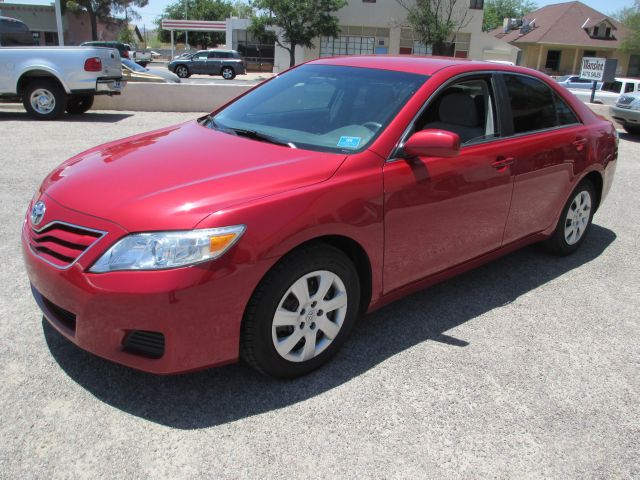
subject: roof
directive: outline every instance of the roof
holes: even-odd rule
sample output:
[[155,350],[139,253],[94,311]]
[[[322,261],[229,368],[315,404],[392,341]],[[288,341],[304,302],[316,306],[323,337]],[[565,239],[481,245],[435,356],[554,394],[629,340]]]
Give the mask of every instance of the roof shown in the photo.
[[350,56],[324,57],[314,60],[308,63],[342,66],[373,68],[400,71],[428,75],[432,75],[439,70],[446,67],[458,65],[464,65],[486,63],[465,59],[449,57],[427,56],[400,55],[396,56],[390,55],[364,55],[362,56]]
[[[539,43],[577,45],[586,47],[607,48],[619,48],[625,35],[628,31],[624,26],[615,20],[579,1],[573,1],[545,6],[528,14],[524,18],[530,22],[535,20],[535,27],[525,34],[521,34],[520,29],[514,29],[505,34],[502,27],[493,30],[488,33],[512,44],[527,43]],[[589,25],[594,26],[605,20],[614,27],[613,39],[591,38],[585,30]]]

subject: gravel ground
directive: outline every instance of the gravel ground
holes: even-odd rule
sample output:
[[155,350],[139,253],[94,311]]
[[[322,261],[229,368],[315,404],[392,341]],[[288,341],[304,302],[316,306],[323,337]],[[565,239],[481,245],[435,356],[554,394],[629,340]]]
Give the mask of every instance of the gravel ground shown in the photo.
[[0,478],[19,478],[235,478],[356,478],[640,478],[640,301],[638,276],[640,240],[640,139],[623,135],[616,181],[582,249],[572,257],[557,259],[530,247],[391,305],[361,320],[346,347],[330,365],[303,379],[285,382],[262,377],[241,364],[183,376],[157,377],[125,369],[79,350],[48,327],[32,299],[20,256],[19,232],[26,205],[44,175],[67,157],[98,143],[193,118],[196,114],[98,112],[54,122],[30,122],[24,113],[0,108],[2,171],[0,175],[0,249],[5,266],[0,272],[0,373]]

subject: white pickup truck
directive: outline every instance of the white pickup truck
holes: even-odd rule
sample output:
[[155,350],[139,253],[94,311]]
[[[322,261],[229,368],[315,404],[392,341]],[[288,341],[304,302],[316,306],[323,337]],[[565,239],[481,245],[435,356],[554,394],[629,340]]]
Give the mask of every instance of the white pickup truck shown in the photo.
[[0,49],[0,100],[7,101],[21,100],[26,110],[35,119],[55,119],[65,111],[76,114],[83,113],[90,109],[95,95],[119,95],[126,84],[122,80],[122,71],[119,53],[116,49],[89,47],[10,47]]

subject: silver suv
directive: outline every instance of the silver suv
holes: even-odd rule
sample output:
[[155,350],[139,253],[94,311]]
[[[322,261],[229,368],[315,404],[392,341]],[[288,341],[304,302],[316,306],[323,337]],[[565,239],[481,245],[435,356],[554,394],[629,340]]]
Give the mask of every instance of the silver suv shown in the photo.
[[199,51],[193,54],[184,54],[179,57],[173,59],[168,65],[168,69],[173,72],[181,78],[187,78],[194,74],[221,75],[224,79],[229,80],[233,79],[237,74],[246,74],[246,67],[245,62],[241,55],[235,50],[212,49]]

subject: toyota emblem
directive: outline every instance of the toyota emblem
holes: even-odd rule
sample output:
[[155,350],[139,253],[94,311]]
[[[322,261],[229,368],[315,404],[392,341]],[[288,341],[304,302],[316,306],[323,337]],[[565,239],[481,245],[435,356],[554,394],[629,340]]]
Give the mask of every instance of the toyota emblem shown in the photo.
[[32,225],[37,225],[41,222],[44,217],[46,210],[46,204],[42,201],[38,201],[31,209],[30,217]]

